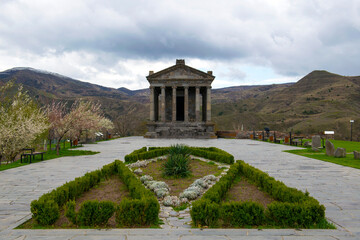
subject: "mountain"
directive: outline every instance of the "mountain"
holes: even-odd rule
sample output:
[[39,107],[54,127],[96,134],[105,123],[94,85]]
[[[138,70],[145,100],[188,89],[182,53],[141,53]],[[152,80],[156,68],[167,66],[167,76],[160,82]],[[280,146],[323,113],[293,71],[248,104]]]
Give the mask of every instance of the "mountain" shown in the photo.
[[[360,123],[360,77],[351,77],[343,76],[323,71],[313,71],[294,84],[273,87],[255,94],[256,87],[245,91],[248,97],[225,103],[215,103],[213,106],[213,120],[220,126],[226,126],[227,129],[240,129],[242,124],[246,130],[261,129],[268,127],[272,130],[289,131],[306,134],[309,133],[319,133],[325,130],[334,130],[336,138],[345,139],[349,139],[350,133],[350,128],[349,119],[355,119],[355,123]],[[353,133],[360,138],[360,124],[354,126]]]
[[[137,117],[133,121],[133,128],[140,128],[139,124],[144,125],[143,121],[148,115],[148,108],[145,103],[148,101],[148,97],[140,92],[146,92],[146,90],[133,91],[129,90],[109,88],[77,80],[54,73],[30,68],[13,68],[0,73],[0,85],[10,80],[14,80],[16,84],[22,84],[25,90],[41,105],[45,105],[50,103],[53,101],[60,101],[64,100],[71,103],[78,99],[89,100],[101,103],[103,110],[106,116],[113,120],[115,120],[123,115],[128,115],[128,118],[136,113]],[[144,130],[143,125],[141,129]]]
[[[359,137],[360,124],[360,77],[343,76],[324,71],[317,70],[310,73],[295,83],[249,86],[236,86],[212,90],[212,119],[216,124],[217,130],[237,130],[243,126],[245,130],[262,129],[268,126],[271,130],[286,131],[292,131],[298,133],[316,133],[326,130],[335,130],[336,136],[342,139],[349,138],[350,132],[349,119],[355,119],[353,135]],[[58,101],[63,100],[72,102],[78,99],[97,101],[101,103],[105,114],[117,124],[122,124],[122,129],[125,121],[130,134],[142,134],[146,129],[145,124],[149,114],[149,89],[131,90],[123,87],[118,89],[110,88],[84,82],[54,73],[30,68],[14,68],[0,73],[0,85],[14,78],[16,84],[21,83],[31,96],[42,105],[48,104],[54,100]]]
[[11,79],[16,79],[16,83],[26,86],[31,90],[36,91],[34,90],[43,91],[47,93],[45,95],[51,94],[50,95],[56,98],[71,98],[97,96],[103,96],[105,92],[107,96],[122,99],[124,99],[127,95],[115,89],[80,81],[67,77],[57,74],[30,68],[14,68],[0,73],[0,81],[5,82]]

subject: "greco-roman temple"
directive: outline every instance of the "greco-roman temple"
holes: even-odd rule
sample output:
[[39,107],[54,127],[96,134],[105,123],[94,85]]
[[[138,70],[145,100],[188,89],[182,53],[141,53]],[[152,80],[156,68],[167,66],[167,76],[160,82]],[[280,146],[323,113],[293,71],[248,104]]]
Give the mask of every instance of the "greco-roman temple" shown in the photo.
[[211,84],[215,77],[212,75],[212,71],[204,72],[185,65],[185,60],[176,60],[176,65],[170,67],[155,73],[151,70],[147,79],[150,84],[150,120],[147,125],[148,131],[145,136],[149,138],[216,138],[214,131],[214,125],[211,121]]

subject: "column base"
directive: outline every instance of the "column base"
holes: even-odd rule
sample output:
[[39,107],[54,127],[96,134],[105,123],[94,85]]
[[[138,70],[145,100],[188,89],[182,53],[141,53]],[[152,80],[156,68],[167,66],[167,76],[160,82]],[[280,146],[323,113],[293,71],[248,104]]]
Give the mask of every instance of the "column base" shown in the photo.
[[143,136],[146,138],[187,138],[204,139],[217,138],[214,132],[214,124],[210,122],[165,122],[167,123],[159,122],[150,122],[147,124],[148,132]]

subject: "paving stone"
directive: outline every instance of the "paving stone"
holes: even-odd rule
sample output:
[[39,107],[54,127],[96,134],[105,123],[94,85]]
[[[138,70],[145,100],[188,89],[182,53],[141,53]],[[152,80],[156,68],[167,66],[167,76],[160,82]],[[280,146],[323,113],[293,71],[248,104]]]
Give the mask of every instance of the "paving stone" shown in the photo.
[[[249,239],[360,239],[360,183],[360,170],[287,153],[282,150],[299,149],[295,147],[263,142],[255,142],[251,140],[225,139],[196,140],[192,139],[145,139],[141,137],[128,137],[84,146],[84,150],[100,151],[100,154],[88,156],[67,157],[31,164],[18,168],[2,171],[0,175],[0,239],[115,239],[121,239],[125,236],[129,239],[215,239],[236,239],[240,238]],[[303,191],[307,190],[314,197],[327,207],[326,214],[334,223],[340,225],[338,230],[309,230],[297,231],[289,229],[280,229],[259,231],[255,229],[187,229],[191,227],[184,220],[192,220],[181,213],[182,219],[175,217],[168,217],[166,223],[164,220],[164,229],[132,229],[104,231],[86,229],[78,230],[20,230],[12,229],[30,217],[30,205],[31,201],[53,189],[86,173],[100,168],[104,165],[112,162],[116,159],[124,159],[125,155],[134,150],[146,146],[169,146],[177,143],[192,146],[205,147],[214,146],[222,149],[234,155],[235,159],[241,159],[253,166],[265,172],[288,185]],[[173,208],[161,208],[165,212],[170,213]],[[178,230],[165,223],[179,225]]]
[[179,216],[179,213],[175,211],[172,211],[168,214],[172,217],[176,217]]

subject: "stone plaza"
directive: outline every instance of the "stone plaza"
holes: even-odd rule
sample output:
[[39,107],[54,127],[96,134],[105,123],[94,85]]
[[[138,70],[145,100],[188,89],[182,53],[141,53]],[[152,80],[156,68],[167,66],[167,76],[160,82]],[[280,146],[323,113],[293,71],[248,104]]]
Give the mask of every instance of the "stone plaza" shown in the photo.
[[[70,239],[74,240],[87,239],[206,239],[286,239],[360,239],[360,170],[287,153],[282,150],[299,149],[294,147],[251,140],[227,139],[149,139],[141,137],[127,137],[95,144],[85,145],[84,150],[100,151],[99,154],[87,156],[69,157],[64,157],[32,164],[0,172],[0,239]],[[31,218],[30,202],[43,194],[90,171],[97,169],[117,159],[123,160],[124,156],[134,150],[146,146],[169,146],[176,143],[204,147],[214,146],[222,149],[234,155],[235,159],[241,159],[257,168],[268,173],[288,186],[297,188],[303,191],[307,191],[326,207],[326,218],[337,226],[337,230],[311,229],[261,229],[202,229],[184,228],[175,221],[163,229],[85,229],[33,230],[13,229],[22,223]]]

